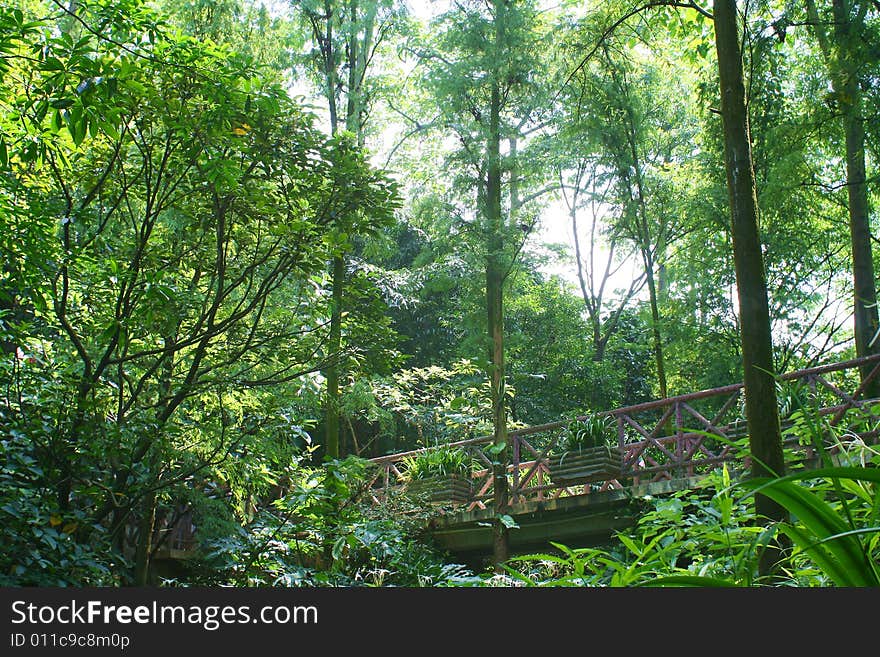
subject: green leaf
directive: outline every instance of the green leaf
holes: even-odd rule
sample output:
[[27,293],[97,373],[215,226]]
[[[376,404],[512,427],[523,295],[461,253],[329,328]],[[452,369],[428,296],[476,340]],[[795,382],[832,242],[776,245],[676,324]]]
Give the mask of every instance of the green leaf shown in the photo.
[[110,121],[105,121],[100,125],[104,131],[111,139],[115,140],[119,139],[120,135],[115,125]]
[[[827,540],[827,550],[850,582],[849,586],[875,586],[880,584],[864,550],[857,537],[848,533],[853,528],[827,503],[814,493],[789,481],[764,478],[757,478],[740,482],[741,486],[750,489],[755,493],[759,492],[777,502],[796,518],[810,532],[816,537],[817,541],[810,541],[810,544]],[[818,548],[809,551],[805,545],[801,546],[813,557]],[[845,470],[860,470],[857,468],[845,468]],[[801,538],[799,528],[795,532]]]
[[498,520],[508,529],[517,529],[520,527],[516,522],[511,516],[506,514],[501,514],[503,515],[498,516]]
[[71,136],[75,145],[79,146],[85,138],[88,128],[88,119],[86,116],[82,116],[80,120],[71,124]]
[[148,91],[147,87],[139,82],[130,78],[123,80],[123,85],[133,91],[141,95],[146,95]]
[[847,572],[835,558],[831,552],[813,541],[813,537],[803,530],[791,525],[782,525],[781,530],[797,545],[808,554],[814,563],[838,586],[854,586],[853,581]]
[[112,340],[117,333],[120,329],[120,325],[118,321],[112,320],[108,325],[100,334],[100,338],[102,342],[106,342]]
[[535,586],[535,581],[531,578],[527,576],[504,564],[501,566],[508,575],[512,578],[522,583],[526,586]]
[[692,575],[672,575],[651,580],[638,585],[642,587],[710,587],[714,588],[721,587],[735,587],[738,585],[730,581],[721,578]]
[[[822,478],[833,479],[837,478],[842,479],[849,479],[857,481],[867,481],[876,483],[880,483],[880,470],[874,468],[852,467],[845,466],[841,467],[829,467],[802,471],[776,479],[770,478],[762,478],[763,485],[769,486],[781,482],[818,479]],[[752,492],[761,492],[760,487]]]
[[345,549],[347,545],[347,536],[341,536],[335,541],[331,550],[331,555],[334,560],[339,560],[343,557]]
[[49,71],[64,71],[65,67],[63,63],[58,59],[54,57],[49,57],[43,64],[43,69]]
[[507,443],[495,443],[485,449],[493,456],[497,456],[503,453],[507,447]]
[[466,401],[463,397],[459,396],[453,399],[449,402],[449,406],[450,410],[458,410],[462,408],[466,403]]

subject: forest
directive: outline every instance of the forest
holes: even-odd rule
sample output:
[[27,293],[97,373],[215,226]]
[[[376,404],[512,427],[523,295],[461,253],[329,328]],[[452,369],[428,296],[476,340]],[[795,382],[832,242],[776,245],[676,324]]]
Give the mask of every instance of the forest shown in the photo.
[[[334,587],[723,586],[856,587],[880,585],[880,328],[876,295],[880,190],[880,1],[862,0],[0,0],[0,587]],[[634,520],[591,542],[554,538],[517,549],[528,528],[517,506],[528,491],[559,504],[637,490],[639,477],[669,484],[667,494],[628,492]],[[431,528],[464,508],[418,491],[417,478],[457,473],[488,537],[480,558],[463,558],[438,542]],[[586,442],[619,459],[613,477],[547,488],[547,455],[557,442],[572,454]],[[689,469],[691,485],[670,489],[673,469]]]

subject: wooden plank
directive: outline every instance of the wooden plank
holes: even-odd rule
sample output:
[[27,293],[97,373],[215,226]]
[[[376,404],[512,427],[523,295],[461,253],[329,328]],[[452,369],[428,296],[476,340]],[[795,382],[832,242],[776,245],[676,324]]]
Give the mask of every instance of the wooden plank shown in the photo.
[[622,417],[626,423],[631,426],[648,441],[653,441],[654,439],[652,436],[641,424],[634,420],[628,415],[623,415]]
[[712,423],[700,413],[694,409],[687,403],[682,403],[681,405],[688,413],[694,417],[706,427],[708,431],[716,434],[723,438],[727,438],[726,434],[719,428]]
[[677,405],[673,403],[666,411],[657,423],[651,433],[650,438],[656,439],[660,437],[660,433],[663,429],[675,410],[676,410]]
[[855,406],[860,406],[862,402],[857,402],[849,395],[841,390],[836,386],[827,381],[823,376],[816,376],[815,379],[825,387],[830,390],[839,398],[849,404]]
[[521,443],[525,446],[529,453],[533,456],[538,457],[538,453],[536,449],[524,438],[520,438]]
[[727,413],[740,398],[741,394],[741,390],[737,390],[722,406],[712,421],[712,424],[717,425]]

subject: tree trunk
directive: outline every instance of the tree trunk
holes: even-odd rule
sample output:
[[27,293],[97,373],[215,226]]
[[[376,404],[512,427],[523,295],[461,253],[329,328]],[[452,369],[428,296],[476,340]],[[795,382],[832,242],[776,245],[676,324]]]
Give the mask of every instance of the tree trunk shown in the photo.
[[334,136],[337,132],[338,120],[337,95],[336,89],[338,77],[335,62],[333,27],[332,17],[334,13],[329,0],[325,0],[324,5],[326,21],[325,32],[322,36],[318,30],[317,24],[315,24],[315,36],[319,43],[324,67],[325,81],[325,91],[328,102],[329,117],[331,126],[331,132]]
[[652,338],[659,389],[659,396],[663,399],[668,398],[668,392],[663,345],[660,327],[660,319],[658,297],[654,273],[654,267],[652,259],[643,251],[647,284],[649,293],[649,301],[651,312]]
[[[345,263],[344,256],[340,254],[333,257],[331,275],[331,307],[330,330],[327,350],[331,361],[323,372],[326,380],[325,403],[325,456],[330,459],[340,458],[339,383],[339,367],[338,358],[341,347],[341,324]],[[324,12],[325,28],[322,34],[317,16],[313,18],[313,36],[319,42],[324,72],[325,93],[327,98],[331,133],[334,137],[338,133],[339,125],[337,98],[337,90],[338,74],[335,62],[335,49],[333,29],[333,19],[334,11],[329,0],[324,0]]]
[[496,519],[493,525],[493,562],[497,569],[509,557],[508,538],[508,528],[500,521],[500,516],[507,513],[509,504],[509,495],[507,479],[507,471],[509,455],[505,399],[503,325],[503,275],[497,259],[491,258],[487,266],[487,295],[488,327],[491,355],[490,376],[494,443],[499,451],[493,460],[494,505],[496,514]]
[[[857,33],[863,29],[867,3],[860,5],[857,16],[851,16],[851,3],[847,0],[832,0],[833,29],[830,35],[825,29],[814,0],[806,0],[807,14],[827,65],[834,97],[842,116],[845,139],[845,155],[854,296],[854,340],[857,357],[880,353],[880,340],[874,341],[878,328],[878,323],[870,231],[869,208],[865,169],[865,135],[862,115],[863,101],[858,75],[859,62],[855,60]],[[880,381],[874,380],[867,385],[864,392],[865,397],[880,397]],[[871,371],[871,366],[864,366],[859,370],[863,383]]]
[[[335,360],[327,368],[325,373],[327,385],[326,395],[325,426],[325,448],[327,457],[333,459],[340,458],[339,381],[340,363]],[[332,306],[328,352],[336,357],[341,353],[341,330],[343,295],[343,289],[345,281],[345,261],[343,256],[339,255],[333,259],[332,290]]]
[[[602,314],[606,287],[612,275],[611,269],[616,247],[616,237],[611,239],[603,273],[597,289],[595,260],[596,248],[597,216],[594,209],[590,228],[588,266],[588,275],[584,271],[584,263],[579,233],[578,216],[578,203],[585,167],[582,162],[578,167],[570,201],[566,194],[564,181],[560,174],[560,188],[564,200],[568,208],[575,254],[575,260],[579,285],[590,328],[594,350],[593,362],[603,362],[609,341],[616,331],[619,320],[628,302],[641,286],[638,280],[631,282],[629,289],[619,301],[616,308],[610,312],[608,318],[603,320]],[[595,176],[591,176],[590,182],[595,183]]]
[[[636,125],[631,106],[627,109],[630,125],[628,136],[631,156],[635,174],[636,191],[638,195],[637,206],[637,215],[639,244],[644,264],[650,304],[652,337],[660,399],[668,398],[668,388],[665,367],[664,351],[660,325],[660,319],[658,293],[655,277],[655,261],[650,232],[641,164],[636,143]],[[661,250],[663,228],[661,224],[658,229],[657,244],[657,253]]]
[[[347,88],[344,109],[344,128],[355,135],[358,146],[362,148],[365,142],[364,123],[365,98],[363,89],[371,53],[376,35],[376,18],[378,7],[377,2],[368,2],[363,6],[356,0],[348,0],[347,5],[347,38],[344,45],[347,71]],[[327,24],[323,33],[318,29],[317,17],[313,23],[314,36],[321,46],[331,131],[334,136],[338,133],[340,121],[337,88],[341,78],[337,65],[337,50],[341,47],[334,42],[333,17],[339,13],[329,0],[324,1],[324,19]],[[328,458],[338,458],[347,452],[342,439],[342,425],[339,412],[340,382],[342,375],[341,364],[335,360],[326,369],[325,448]],[[333,258],[331,283],[332,293],[332,308],[328,349],[331,356],[340,354],[342,347],[342,323],[344,287],[346,283],[346,255],[342,252]]]
[[[865,159],[865,133],[862,114],[862,96],[858,75],[858,62],[854,60],[853,40],[857,37],[851,16],[849,0],[833,0],[834,33],[837,50],[837,70],[832,73],[832,82],[843,118],[845,137],[847,182],[854,293],[854,338],[857,358],[879,353],[878,341],[872,342],[878,331],[878,314],[872,255]],[[880,381],[875,379],[865,389],[865,397],[880,397]],[[868,377],[873,365],[864,365],[860,370],[863,381]]]
[[[648,289],[651,318],[652,345],[654,354],[659,391],[659,397],[664,399],[668,397],[668,388],[666,375],[663,342],[661,332],[658,294],[655,276],[655,253],[660,253],[663,240],[664,226],[659,223],[657,231],[657,247],[655,252],[651,234],[643,175],[638,148],[638,138],[639,128],[633,108],[633,101],[629,93],[629,84],[624,73],[620,76],[612,63],[611,68],[612,76],[625,100],[625,110],[627,118],[626,134],[629,162],[619,162],[621,176],[626,186],[627,196],[627,203],[634,203],[633,221],[635,225],[632,227],[643,261]],[[629,171],[630,164],[633,168],[635,191]]]
[[155,524],[156,506],[156,492],[150,492],[145,497],[142,503],[142,516],[138,528],[138,540],[136,548],[134,580],[135,586],[148,586],[150,579],[150,558],[152,550],[152,538]]
[[[496,516],[493,526],[493,563],[498,571],[509,556],[508,528],[501,520],[501,516],[507,513],[508,503],[507,467],[509,455],[505,398],[505,376],[503,316],[503,286],[505,277],[503,251],[504,246],[501,185],[502,179],[500,148],[500,117],[501,97],[499,83],[496,72],[491,87],[489,128],[487,138],[486,218],[488,232],[486,269],[487,323],[490,355],[490,378],[494,442],[496,453],[493,462],[494,507]],[[504,0],[495,3],[495,46],[499,51],[504,41]]]
[[[738,38],[736,0],[714,0],[714,15],[724,135],[725,161],[731,213],[733,244],[740,317],[746,415],[754,476],[772,476],[784,474],[784,461],[774,377],[771,329],[766,282],[757,220],[758,212],[741,57]],[[786,520],[785,509],[760,493],[756,498],[756,513],[773,521]],[[775,571],[780,555],[779,549],[768,549],[763,554],[759,565],[760,575],[768,575]]]

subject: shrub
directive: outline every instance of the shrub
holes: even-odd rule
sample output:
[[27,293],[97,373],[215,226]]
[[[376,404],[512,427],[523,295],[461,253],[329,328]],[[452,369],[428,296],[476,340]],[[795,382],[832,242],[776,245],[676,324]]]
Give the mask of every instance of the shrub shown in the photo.
[[441,447],[436,449],[420,452],[404,459],[404,464],[406,468],[406,475],[409,480],[417,480],[440,476],[445,476],[453,474],[464,476],[469,476],[473,468],[473,457],[465,450],[458,448]]
[[580,419],[572,420],[563,430],[558,441],[558,450],[563,452],[574,451],[601,446],[612,447],[617,445],[617,438],[614,421],[610,416],[604,415],[592,414]]

